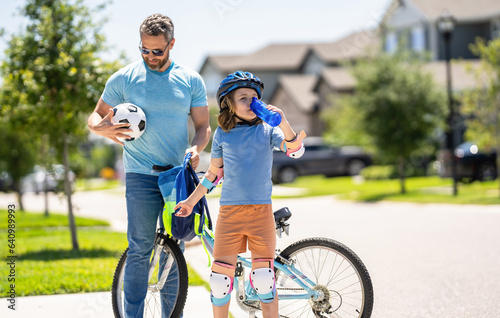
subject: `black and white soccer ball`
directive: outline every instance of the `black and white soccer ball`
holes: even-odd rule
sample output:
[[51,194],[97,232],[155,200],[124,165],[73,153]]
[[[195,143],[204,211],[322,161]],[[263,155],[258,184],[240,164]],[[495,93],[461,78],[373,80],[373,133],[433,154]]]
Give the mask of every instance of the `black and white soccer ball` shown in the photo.
[[126,134],[130,135],[130,138],[117,138],[121,141],[132,141],[137,139],[141,137],[144,132],[146,128],[146,118],[145,114],[141,108],[133,104],[129,103],[125,103],[117,105],[113,108],[113,112],[112,123],[129,123],[130,125],[129,129],[133,129],[133,132],[127,132]]

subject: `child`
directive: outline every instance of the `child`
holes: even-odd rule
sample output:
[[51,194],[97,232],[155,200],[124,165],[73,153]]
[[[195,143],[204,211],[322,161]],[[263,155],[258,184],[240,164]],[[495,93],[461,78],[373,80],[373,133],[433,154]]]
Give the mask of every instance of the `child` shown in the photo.
[[246,252],[247,241],[252,255],[252,271],[250,275],[252,285],[260,298],[264,317],[278,317],[278,300],[276,296],[276,290],[273,264],[276,244],[275,225],[271,202],[272,183],[271,178],[273,148],[279,148],[292,157],[297,158],[305,151],[301,139],[306,136],[303,132],[298,136],[290,126],[280,108],[269,105],[267,108],[280,114],[282,118],[279,127],[272,127],[265,123],[249,109],[253,97],[261,98],[264,85],[259,78],[248,72],[239,71],[229,75],[221,82],[217,94],[219,109],[218,122],[219,126],[214,133],[211,155],[211,164],[209,170],[193,193],[184,201],[179,202],[176,207],[178,216],[188,216],[197,202],[216,185],[223,173],[224,179],[220,201],[220,208],[215,233],[215,241],[213,253],[214,259],[210,281],[214,318],[227,317],[233,284],[237,254]]

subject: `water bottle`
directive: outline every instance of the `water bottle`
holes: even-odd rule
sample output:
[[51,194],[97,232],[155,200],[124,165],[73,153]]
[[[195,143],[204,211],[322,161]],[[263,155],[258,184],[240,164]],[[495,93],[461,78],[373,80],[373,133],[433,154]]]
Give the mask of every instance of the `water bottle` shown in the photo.
[[250,106],[251,110],[260,118],[265,122],[271,126],[273,127],[278,126],[281,122],[281,115],[278,113],[267,109],[267,105],[255,97],[253,97]]

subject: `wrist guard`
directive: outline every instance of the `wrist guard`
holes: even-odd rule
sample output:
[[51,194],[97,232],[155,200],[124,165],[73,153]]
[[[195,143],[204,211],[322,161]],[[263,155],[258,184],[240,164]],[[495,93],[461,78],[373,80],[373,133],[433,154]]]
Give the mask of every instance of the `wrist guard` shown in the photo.
[[295,137],[293,140],[284,142],[284,150],[289,157],[296,159],[300,158],[303,154],[304,154],[305,150],[302,140],[307,136],[303,130],[297,135],[297,133]]

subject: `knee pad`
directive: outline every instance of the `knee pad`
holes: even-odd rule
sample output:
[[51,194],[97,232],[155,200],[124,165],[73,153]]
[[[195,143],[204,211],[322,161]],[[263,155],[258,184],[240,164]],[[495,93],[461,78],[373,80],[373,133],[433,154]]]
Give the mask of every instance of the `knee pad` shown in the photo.
[[265,303],[269,303],[273,301],[276,295],[276,291],[274,269],[274,259],[254,259],[252,262],[252,271],[250,275],[250,281],[252,288],[254,288],[261,302]]
[[213,305],[218,307],[223,306],[229,302],[231,297],[231,292],[233,288],[234,276],[235,270],[235,266],[227,264],[220,262],[214,262],[212,268],[212,272],[210,278],[211,296],[211,300]]

